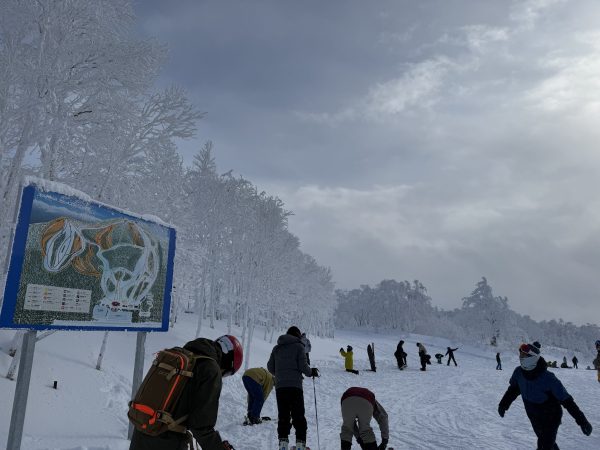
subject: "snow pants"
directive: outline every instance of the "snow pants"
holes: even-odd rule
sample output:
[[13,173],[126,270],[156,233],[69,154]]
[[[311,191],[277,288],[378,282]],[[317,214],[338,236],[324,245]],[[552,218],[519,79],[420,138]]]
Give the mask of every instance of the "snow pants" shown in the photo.
[[454,357],[454,355],[449,355],[447,363],[448,367],[449,366],[451,361],[455,362],[454,363],[456,367],[457,365],[457,363]]
[[293,425],[296,436],[296,441],[302,441],[306,442],[307,428],[307,422],[305,417],[305,413],[303,393],[303,389],[292,387],[282,387],[275,390],[278,410],[278,423],[277,430],[279,439],[288,438]]
[[560,450],[556,443],[557,432],[561,422],[562,414],[562,409],[559,414],[554,414],[546,415],[542,413],[537,414],[527,413],[532,425],[532,427],[537,437],[537,450]]
[[248,417],[259,418],[261,413],[262,408],[264,404],[264,396],[262,386],[252,378],[248,376],[243,376],[242,379],[244,386],[247,391],[248,395]]
[[366,446],[372,443],[376,443],[376,438],[370,423],[373,416],[373,406],[369,401],[364,398],[356,396],[352,396],[344,399],[341,405],[343,423],[341,429],[340,435],[341,441],[352,442],[355,423],[357,421],[359,437]]

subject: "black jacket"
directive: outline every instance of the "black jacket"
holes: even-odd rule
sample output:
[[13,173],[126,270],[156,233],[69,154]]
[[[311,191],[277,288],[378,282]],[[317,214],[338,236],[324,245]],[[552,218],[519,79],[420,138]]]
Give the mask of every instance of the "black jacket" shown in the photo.
[[[184,348],[202,356],[207,356],[212,359],[198,359],[193,370],[194,375],[185,387],[174,414],[175,419],[189,413],[189,417],[185,424],[188,429],[204,450],[223,450],[222,440],[219,434],[214,428],[217,418],[219,401],[222,385],[222,376],[220,366],[222,352],[219,345],[210,339],[200,338],[186,344]],[[135,430],[131,441],[130,450],[179,450],[185,447],[187,440],[186,436],[180,433],[168,432],[156,437],[149,436]]]

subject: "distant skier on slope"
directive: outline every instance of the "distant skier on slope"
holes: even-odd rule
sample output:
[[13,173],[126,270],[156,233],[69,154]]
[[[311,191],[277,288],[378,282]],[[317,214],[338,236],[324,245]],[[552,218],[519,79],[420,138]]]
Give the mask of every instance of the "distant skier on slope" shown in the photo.
[[297,326],[293,326],[288,329],[286,334],[280,336],[277,341],[277,345],[272,350],[267,366],[268,370],[275,376],[276,394],[278,413],[278,424],[277,429],[279,441],[279,449],[287,450],[289,445],[289,434],[293,424],[296,435],[296,450],[306,450],[307,423],[305,415],[302,374],[308,377],[319,377],[318,368],[310,368],[306,361],[305,349],[301,342],[301,333]]
[[593,361],[594,367],[597,371],[597,378],[599,383],[600,381],[600,340],[596,340],[595,344],[597,351],[597,355],[595,359]]
[[306,335],[306,333],[302,333],[301,337],[301,341],[305,348],[307,362],[310,366],[310,357],[309,353],[311,352],[311,343],[309,339]]
[[397,348],[394,354],[395,357],[397,361],[398,369],[403,370],[406,366],[407,365],[406,360],[407,353],[404,352],[403,347],[404,341],[400,340],[397,346]]
[[573,366],[576,369],[578,369],[578,360],[576,356],[573,356],[572,360]]
[[500,354],[498,351],[496,354],[496,361],[497,363],[496,370],[502,370],[502,366]]
[[424,345],[418,342],[416,344],[418,348],[418,353],[420,360],[421,366],[420,370],[422,371],[426,371],[426,365],[431,363],[430,362],[430,358]]
[[262,408],[274,385],[274,376],[264,368],[252,368],[245,371],[242,377],[242,381],[248,394],[247,401],[247,423],[251,425],[262,423],[261,414]]
[[516,398],[521,394],[526,411],[538,440],[537,445],[538,450],[545,450],[558,449],[556,442],[557,431],[561,422],[563,406],[569,412],[586,436],[590,435],[592,431],[592,426],[561,383],[554,374],[548,371],[546,362],[540,355],[540,349],[532,344],[522,344],[519,349],[520,366],[515,369],[510,379],[509,386],[498,406],[498,413],[502,417]]
[[359,371],[353,369],[353,350],[352,346],[348,345],[346,350],[345,352],[343,348],[340,348],[339,353],[340,351],[341,356],[345,358],[345,370],[348,372],[355,374],[359,374]]
[[[363,450],[386,450],[389,439],[389,429],[388,416],[382,405],[377,401],[373,392],[365,388],[359,387],[351,387],[344,392],[341,398],[341,406],[343,422],[340,433],[341,445],[341,450],[350,450],[352,446],[352,436],[356,437],[357,441]],[[376,420],[380,428],[382,441],[377,447],[376,438],[370,423],[372,417]]]
[[458,350],[458,348],[456,348],[452,349],[451,347],[447,347],[447,351],[445,355],[446,356],[448,356],[447,365],[449,366],[451,361],[453,361],[455,365],[456,367],[457,365],[457,363],[454,357],[454,351]]

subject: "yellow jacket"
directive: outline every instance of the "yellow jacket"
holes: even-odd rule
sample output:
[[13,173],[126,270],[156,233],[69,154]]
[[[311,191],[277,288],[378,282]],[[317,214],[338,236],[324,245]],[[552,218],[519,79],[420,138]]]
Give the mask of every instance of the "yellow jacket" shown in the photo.
[[345,369],[348,370],[353,370],[353,352],[351,351],[345,352],[342,347],[340,350],[340,354],[345,358]]
[[244,372],[243,376],[247,376],[251,378],[255,381],[262,386],[264,400],[266,400],[274,386],[274,376],[264,368],[251,368]]

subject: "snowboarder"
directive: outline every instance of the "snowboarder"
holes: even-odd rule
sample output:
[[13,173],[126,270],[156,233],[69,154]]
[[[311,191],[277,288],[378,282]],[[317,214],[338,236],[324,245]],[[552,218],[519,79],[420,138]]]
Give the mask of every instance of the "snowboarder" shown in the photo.
[[353,369],[353,350],[352,346],[348,345],[346,351],[343,350],[343,348],[340,348],[339,352],[345,359],[345,370],[354,374],[359,374],[359,371]]
[[595,344],[597,351],[597,355],[593,362],[594,367],[597,371],[597,378],[599,383],[600,381],[600,340],[596,340]]
[[418,353],[420,360],[421,366],[420,370],[422,371],[426,371],[426,365],[431,363],[430,362],[430,357],[427,353],[427,351],[424,345],[418,342],[416,344],[418,348]]
[[203,338],[196,339],[185,344],[184,349],[189,351],[200,357],[195,363],[191,377],[185,386],[180,397],[181,401],[177,402],[172,416],[176,420],[188,416],[181,424],[183,429],[179,431],[167,431],[156,436],[150,436],[136,428],[133,433],[129,450],[181,450],[192,444],[186,430],[190,432],[195,440],[205,449],[234,449],[227,441],[223,441],[214,427],[216,423],[223,377],[231,376],[241,367],[243,356],[243,350],[238,340],[233,336],[225,335],[214,341]]
[[447,351],[445,355],[446,356],[448,356],[447,365],[449,366],[451,361],[453,361],[456,367],[457,365],[457,363],[454,357],[454,351],[458,350],[458,348],[452,349],[451,347],[447,347]]
[[562,415],[561,405],[569,412],[586,436],[591,435],[592,427],[565,388],[555,375],[547,370],[547,365],[544,358],[540,356],[540,349],[532,344],[522,344],[519,349],[520,366],[516,367],[510,379],[509,386],[498,406],[498,413],[502,418],[512,403],[520,394],[522,396],[525,409],[537,438],[537,450],[557,449],[556,438]]
[[275,383],[278,412],[278,424],[277,429],[279,441],[279,449],[287,450],[289,445],[289,435],[292,425],[295,429],[296,437],[296,450],[306,450],[307,422],[305,416],[304,400],[302,386],[303,374],[308,377],[319,377],[318,368],[310,368],[306,361],[305,349],[301,341],[301,333],[297,326],[293,326],[288,329],[286,334],[280,336],[277,341],[277,345],[272,350],[267,366],[269,372],[275,376]]
[[576,369],[578,369],[578,360],[576,356],[575,355],[572,359],[573,367]]
[[437,353],[434,355],[436,359],[438,364],[442,364],[442,360],[444,356],[444,354],[438,353]]
[[305,348],[306,357],[307,361],[307,364],[310,365],[310,359],[309,354],[311,351],[311,343],[307,336],[306,337],[306,333],[302,333],[301,337],[301,341],[303,344]]
[[251,425],[262,423],[261,414],[262,408],[274,385],[274,377],[270,372],[263,368],[252,368],[245,371],[242,377],[242,381],[248,394],[247,401],[247,423]]
[[496,370],[502,370],[502,367],[500,354],[498,351],[496,354],[496,361],[497,363]]
[[397,348],[394,354],[396,358],[399,370],[403,370],[406,366],[406,359],[407,353],[404,352],[403,347],[404,341],[400,340],[397,346]]
[[[341,398],[341,407],[343,422],[340,433],[341,445],[341,450],[350,450],[352,446],[352,436],[356,437],[357,441],[363,450],[386,450],[389,439],[389,429],[388,416],[385,410],[382,406],[376,399],[374,393],[365,388],[359,387],[351,387],[344,392]],[[375,419],[379,426],[381,434],[381,444],[377,446],[375,434],[370,424],[371,418]]]
[[374,343],[367,345],[367,349],[368,357],[370,363],[371,371],[376,372],[376,368],[374,350]]

